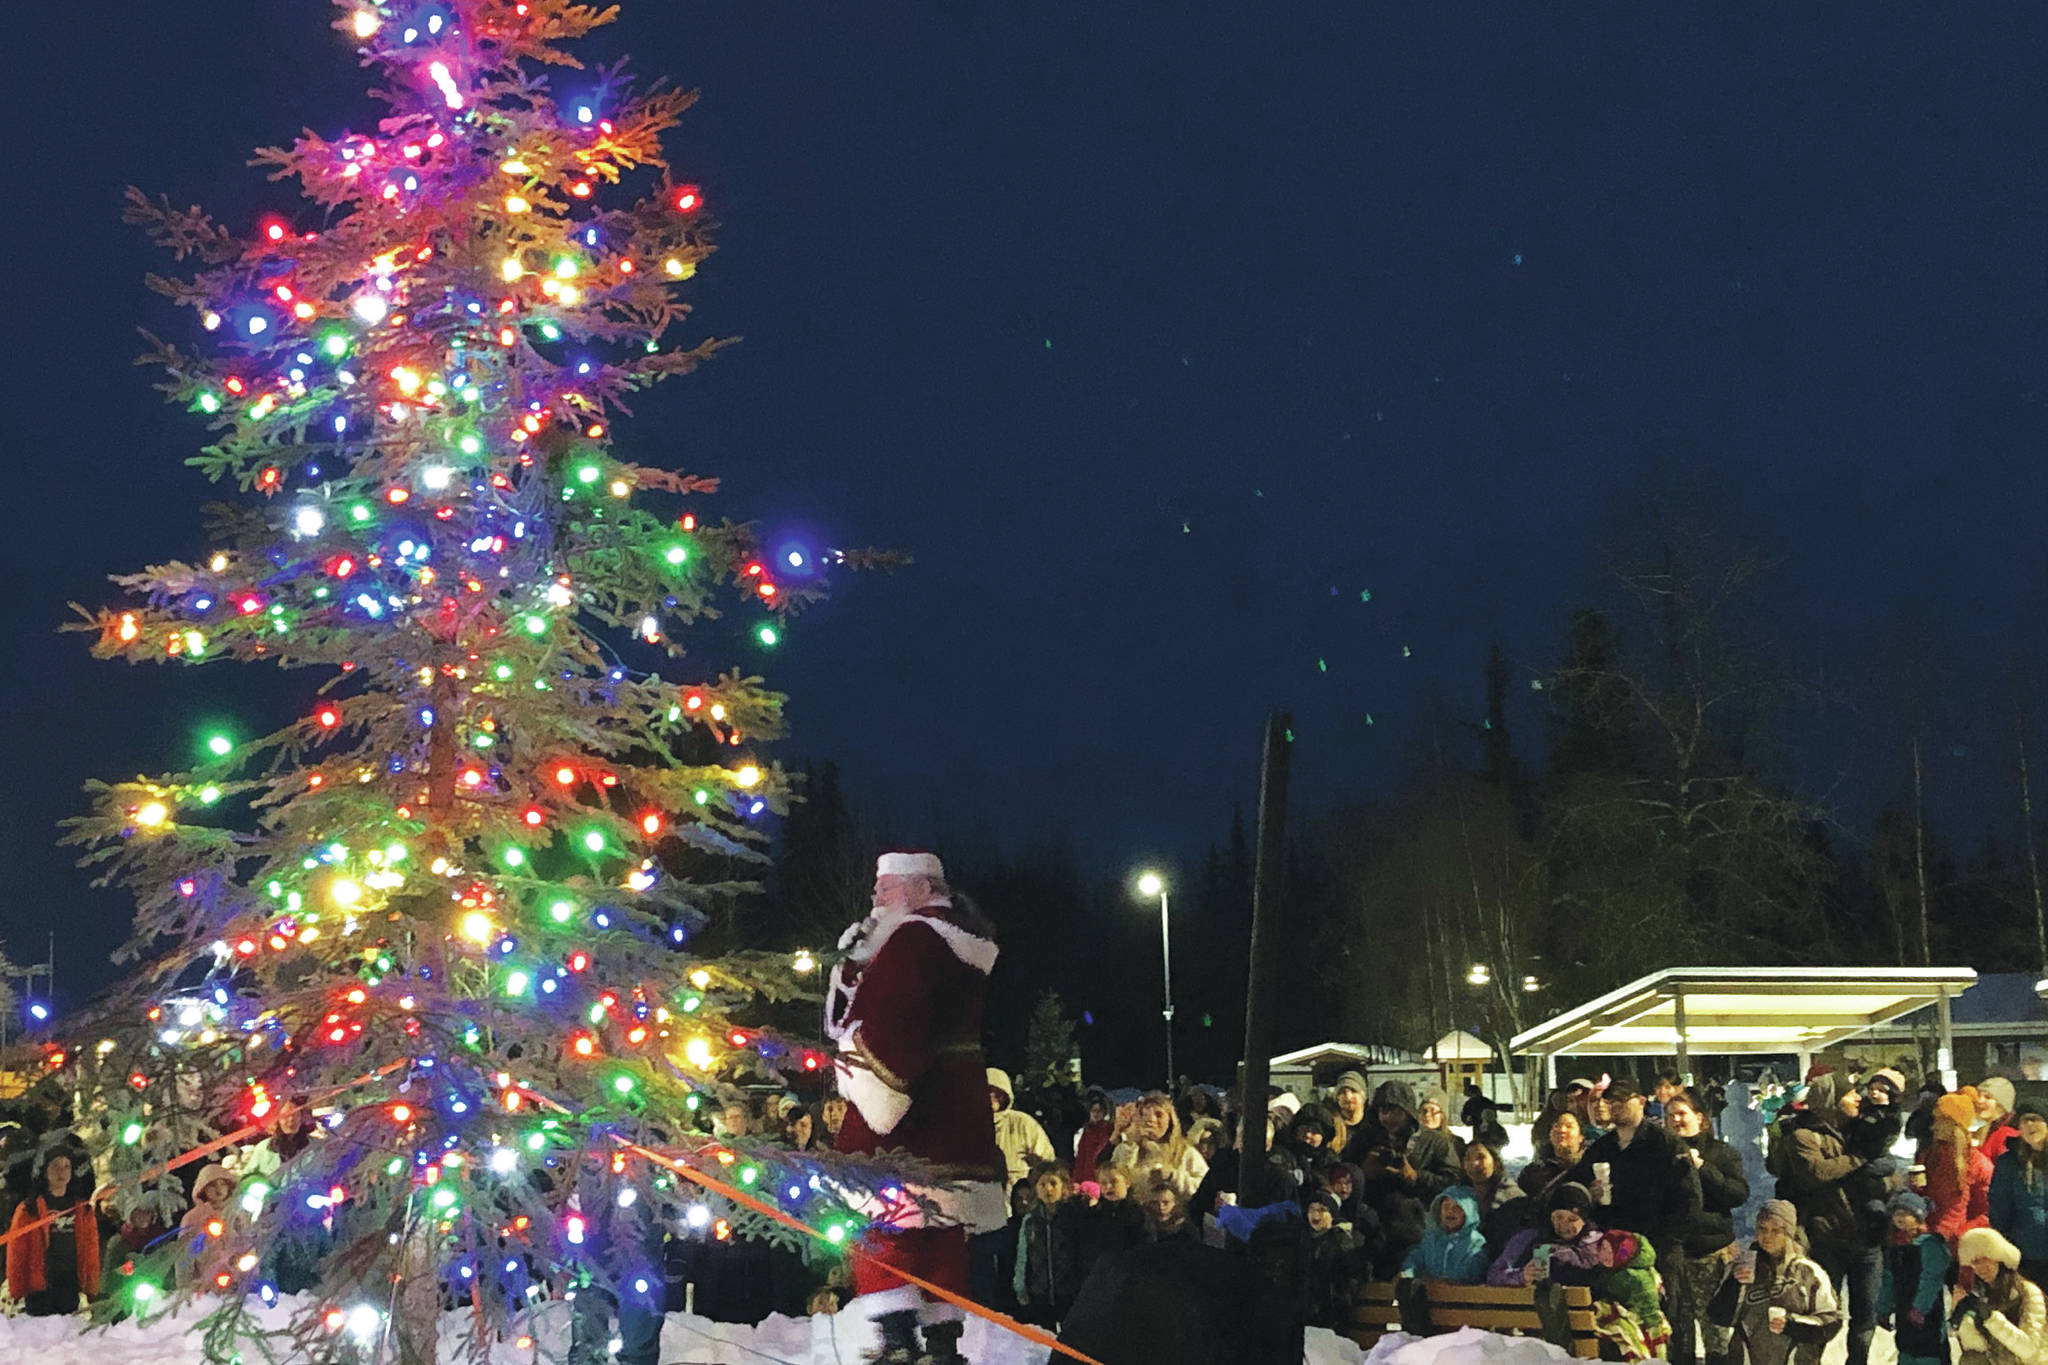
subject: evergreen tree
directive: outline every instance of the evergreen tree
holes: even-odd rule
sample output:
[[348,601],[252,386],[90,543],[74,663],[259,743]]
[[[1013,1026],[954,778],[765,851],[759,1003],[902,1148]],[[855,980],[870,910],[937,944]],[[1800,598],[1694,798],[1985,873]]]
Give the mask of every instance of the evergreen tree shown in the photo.
[[[215,729],[186,770],[102,785],[69,836],[138,899],[127,979],[50,1054],[101,1131],[124,1206],[149,1198],[175,1224],[182,1190],[159,1163],[300,1100],[314,1106],[322,1136],[272,1174],[245,1179],[233,1214],[171,1248],[187,1283],[220,1296],[215,1341],[227,1340],[287,1249],[321,1264],[298,1344],[317,1360],[394,1328],[425,1359],[443,1282],[506,1327],[550,1284],[649,1294],[639,1218],[683,1188],[625,1143],[656,1144],[766,1193],[840,1240],[856,1222],[815,1176],[874,1182],[831,1158],[713,1145],[692,1118],[721,1079],[822,1061],[746,1023],[748,1002],[797,993],[813,960],[750,951],[704,958],[695,943],[748,889],[786,782],[760,746],[782,733],[782,700],[745,666],[676,684],[655,669],[684,655],[678,634],[732,611],[740,639],[698,636],[704,653],[771,650],[833,556],[699,516],[715,481],[623,459],[611,426],[632,394],[708,359],[719,343],[671,346],[689,311],[676,292],[712,251],[702,191],[669,176],[661,142],[694,95],[594,72],[559,102],[540,70],[578,66],[566,45],[614,16],[567,0],[444,0],[429,12],[346,0],[336,27],[374,70],[389,113],[371,135],[304,136],[257,157],[306,198],[244,240],[201,213],[131,192],[130,216],[197,273],[151,283],[198,318],[208,353],[157,343],[164,393],[206,419],[214,440],[190,463],[242,496],[215,510],[206,553],[116,578],[131,601],[90,615],[100,657],[194,665],[255,661],[310,673],[320,697],[304,716],[267,735]],[[773,1226],[713,1199],[703,1213],[762,1231]],[[390,1286],[425,1286],[394,1319]],[[170,1282],[152,1272],[134,1293],[162,1299]]]

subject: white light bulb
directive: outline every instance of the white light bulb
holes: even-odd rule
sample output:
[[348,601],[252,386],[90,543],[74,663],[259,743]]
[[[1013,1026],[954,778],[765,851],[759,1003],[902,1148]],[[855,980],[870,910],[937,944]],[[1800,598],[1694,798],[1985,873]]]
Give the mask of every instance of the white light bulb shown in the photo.
[[374,325],[382,321],[388,315],[388,306],[385,300],[377,294],[366,293],[357,297],[352,306],[352,310],[356,317],[368,324]]
[[294,518],[294,527],[298,534],[306,536],[318,535],[325,525],[324,515],[315,507],[302,507],[296,510]]

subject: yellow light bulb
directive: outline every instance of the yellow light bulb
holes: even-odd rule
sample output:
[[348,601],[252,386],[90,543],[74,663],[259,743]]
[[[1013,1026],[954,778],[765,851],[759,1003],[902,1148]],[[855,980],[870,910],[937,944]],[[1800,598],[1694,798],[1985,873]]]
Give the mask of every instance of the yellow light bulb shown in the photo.
[[514,214],[523,214],[530,210],[531,204],[523,197],[515,194],[507,196],[504,202],[504,206],[507,211]]
[[559,299],[566,306],[574,306],[580,299],[580,291],[576,286],[564,284],[559,288]]
[[516,257],[506,256],[501,263],[501,277],[507,282],[517,281],[524,272],[522,265]]
[[700,1069],[707,1070],[713,1065],[714,1056],[708,1039],[700,1036],[690,1039],[685,1048],[685,1058],[692,1065]]
[[140,807],[134,817],[137,824],[146,827],[155,827],[164,823],[168,817],[168,809],[162,802],[152,801]]
[[522,161],[515,159],[510,159],[501,164],[501,169],[504,173],[523,176],[529,173],[529,166]]
[[382,21],[378,15],[366,10],[358,10],[353,17],[353,32],[358,39],[367,39],[375,35],[381,27]]
[[493,934],[493,927],[488,916],[472,910],[463,916],[461,928],[464,936],[478,943],[488,942]]
[[229,564],[229,557],[224,553],[217,553],[209,559],[209,569],[216,573],[225,571]]
[[758,784],[761,778],[761,773],[758,767],[750,764],[742,767],[735,774],[735,780],[741,788],[751,788]]
[[707,988],[711,981],[711,975],[707,970],[701,968],[691,971],[689,978],[693,986],[699,990]]
[[330,898],[338,905],[345,907],[353,906],[361,900],[362,888],[352,879],[343,878],[334,882],[329,891]]

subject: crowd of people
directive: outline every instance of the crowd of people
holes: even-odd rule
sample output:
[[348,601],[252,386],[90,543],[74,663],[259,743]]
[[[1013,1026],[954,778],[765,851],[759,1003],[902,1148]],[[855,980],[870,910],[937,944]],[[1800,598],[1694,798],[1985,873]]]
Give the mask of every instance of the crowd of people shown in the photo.
[[[1444,1090],[1346,1072],[1320,1094],[1274,1093],[1266,1114],[1264,1166],[1245,1169],[1240,1116],[1218,1091],[1191,1085],[1117,1104],[1106,1092],[1040,1084],[1022,1094],[1003,1070],[987,1069],[988,1101],[1011,1192],[1011,1223],[972,1239],[975,1298],[1026,1321],[1057,1329],[1104,1258],[1159,1243],[1271,1251],[1276,1244],[1305,1320],[1343,1330],[1366,1281],[1394,1281],[1408,1327],[1426,1332],[1425,1283],[1528,1287],[1557,1340],[1570,1335],[1562,1290],[1583,1284],[1611,1355],[1724,1365],[1815,1365],[1829,1340],[1846,1331],[1847,1365],[1866,1365],[1876,1329],[1888,1328],[1908,1365],[1963,1359],[1964,1365],[2048,1365],[2048,1309],[2037,1286],[2048,1273],[2048,1113],[1997,1076],[1949,1093],[1933,1082],[1914,1094],[1896,1068],[1860,1076],[1822,1069],[1794,1087],[1756,1086],[1744,1099],[1765,1139],[1746,1152],[1719,1133],[1729,1101],[1721,1086],[1693,1089],[1666,1073],[1644,1090],[1629,1078],[1573,1080],[1552,1094],[1529,1132],[1534,1155],[1514,1164],[1497,1111],[1473,1089],[1457,1112]],[[321,1139],[302,1107],[284,1104],[265,1133],[193,1174],[189,1210],[174,1227],[142,1211],[120,1219],[96,1192],[90,1152],[0,1123],[0,1224],[18,1233],[6,1246],[6,1287],[17,1312],[63,1314],[129,1283],[138,1257],[180,1235],[198,1242],[231,1212],[238,1185]],[[712,1244],[678,1227],[661,1238],[672,1290],[665,1305],[728,1320],[839,1309],[851,1292],[843,1266],[738,1240]],[[774,1139],[800,1150],[829,1147],[848,1110],[841,1098],[738,1092],[710,1118],[717,1135]],[[313,1265],[270,1266],[281,1293],[312,1283]]]
[[1235,1116],[1198,1088],[1118,1106],[1092,1091],[1080,1123],[1059,1119],[1057,1142],[1035,1118],[1000,1128],[1019,1196],[1014,1287],[1020,1310],[1056,1322],[1095,1258],[1117,1246],[1180,1236],[1224,1245],[1284,1229],[1303,1245],[1309,1319],[1344,1329],[1366,1281],[1394,1280],[1406,1325],[1427,1332],[1424,1283],[1531,1287],[1538,1311],[1560,1344],[1570,1335],[1562,1290],[1585,1285],[1607,1354],[1719,1365],[1815,1365],[1828,1343],[1845,1332],[1847,1365],[1866,1365],[1877,1328],[1892,1331],[1902,1361],[1980,1365],[2048,1365],[2048,1314],[2039,1285],[2048,1269],[2048,1109],[2017,1099],[2013,1082],[1998,1076],[1951,1092],[1932,1079],[1915,1095],[1893,1067],[1856,1075],[1821,1068],[1799,1085],[1755,1087],[1743,1098],[1763,1136],[1747,1153],[1716,1132],[1729,1103],[1725,1086],[1692,1088],[1665,1072],[1646,1091],[1629,1078],[1573,1080],[1553,1093],[1530,1131],[1535,1154],[1513,1170],[1502,1158],[1506,1132],[1475,1088],[1452,1128],[1450,1098],[1440,1090],[1346,1073],[1310,1101],[1277,1092],[1266,1115],[1269,1156],[1264,1180],[1244,1180]]

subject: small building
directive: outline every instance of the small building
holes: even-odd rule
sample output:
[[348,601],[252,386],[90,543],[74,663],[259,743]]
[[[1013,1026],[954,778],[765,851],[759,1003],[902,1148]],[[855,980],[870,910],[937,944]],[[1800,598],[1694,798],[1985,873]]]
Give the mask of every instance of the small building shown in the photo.
[[1347,1071],[1359,1071],[1373,1088],[1386,1080],[1404,1080],[1413,1084],[1436,1083],[1437,1071],[1434,1064],[1415,1052],[1382,1044],[1326,1042],[1275,1056],[1269,1062],[1270,1083],[1306,1100],[1334,1086],[1337,1077]]
[[[2048,1006],[2032,973],[1985,973],[1950,1001],[1953,1068],[1966,1083],[1997,1073],[2019,1080],[2048,1082]],[[1939,1021],[1933,1008],[1923,1008],[1872,1028],[1834,1050],[1829,1059],[1862,1064],[1861,1070],[1892,1064],[1901,1058],[1929,1058],[1937,1046]]]

